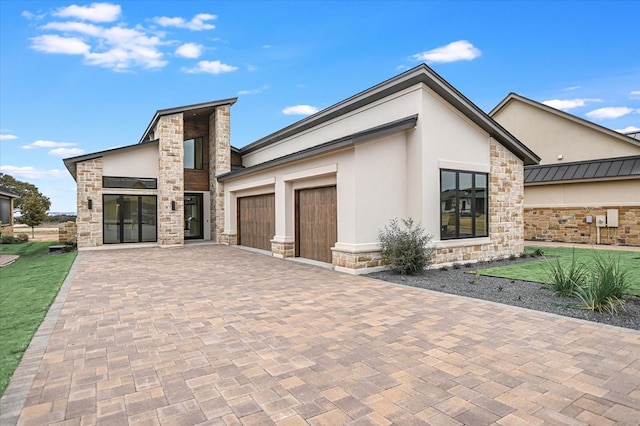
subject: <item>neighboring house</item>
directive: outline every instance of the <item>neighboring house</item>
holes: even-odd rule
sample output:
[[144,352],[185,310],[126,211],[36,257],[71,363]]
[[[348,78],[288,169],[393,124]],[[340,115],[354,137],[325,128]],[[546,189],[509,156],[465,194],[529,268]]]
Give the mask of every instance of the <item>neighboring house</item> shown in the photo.
[[422,223],[427,232],[434,235],[438,264],[509,256],[523,251],[523,166],[538,163],[538,157],[427,66],[420,65],[237,150],[231,147],[229,137],[229,110],[236,99],[232,99],[157,111],[138,144],[63,160],[78,184],[78,246],[82,248],[129,242],[156,242],[161,246],[183,244],[185,239],[196,238],[263,249],[278,257],[300,257],[333,264],[336,270],[359,273],[380,268],[378,233],[391,219],[411,217]]
[[525,239],[530,240],[635,245],[640,245],[640,141],[631,135],[622,134],[567,113],[512,93],[497,105],[489,115],[541,157],[540,165],[525,166]]
[[19,198],[19,195],[12,192],[7,189],[7,188],[0,186],[0,216],[1,236],[13,236],[13,224],[14,218],[13,214],[14,206],[14,199]]

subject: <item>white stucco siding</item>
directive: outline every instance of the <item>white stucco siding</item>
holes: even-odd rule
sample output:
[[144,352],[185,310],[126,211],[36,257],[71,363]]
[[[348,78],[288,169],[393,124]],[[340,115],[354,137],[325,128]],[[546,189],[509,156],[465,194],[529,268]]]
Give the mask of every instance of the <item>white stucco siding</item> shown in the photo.
[[357,110],[326,122],[318,126],[250,153],[243,156],[243,166],[248,167],[258,164],[296,152],[352,134],[410,116],[419,112],[421,102],[420,97],[420,85],[416,85],[361,108]]
[[[351,240],[362,247],[362,244],[376,246],[378,238],[378,232],[394,218],[401,218],[406,217],[407,211],[406,197],[407,193],[407,150],[406,133],[403,132],[367,143],[360,144],[355,147],[355,191],[343,198],[355,198],[355,234]],[[344,243],[348,240],[339,240]]]
[[418,123],[422,138],[422,158],[421,178],[422,184],[421,193],[412,192],[408,195],[409,199],[419,199],[422,203],[421,215],[412,214],[413,219],[420,218],[427,233],[432,234],[435,241],[440,239],[440,170],[444,168],[488,173],[490,168],[490,150],[489,135],[451,106],[429,90],[425,88],[423,92],[423,109]]
[[602,158],[610,158],[640,154],[640,147],[609,135],[603,132],[517,100],[513,100],[494,114],[493,118],[533,151],[542,158],[540,164],[591,160]]
[[524,208],[537,207],[589,207],[605,205],[630,206],[640,205],[640,179],[630,179],[628,180],[615,180],[600,182],[580,182],[543,185],[526,185],[524,193]]
[[142,146],[138,149],[121,152],[108,153],[103,156],[103,176],[125,177],[158,178],[158,148],[157,144],[149,144],[149,146]]

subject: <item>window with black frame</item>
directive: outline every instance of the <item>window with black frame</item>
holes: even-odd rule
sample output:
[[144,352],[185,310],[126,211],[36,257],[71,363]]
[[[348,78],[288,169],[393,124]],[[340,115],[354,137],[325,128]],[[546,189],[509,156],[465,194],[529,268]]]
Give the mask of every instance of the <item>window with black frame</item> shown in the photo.
[[488,173],[483,173],[443,169],[440,173],[440,183],[441,193],[440,198],[441,210],[441,240],[458,239],[488,236]]
[[184,148],[184,169],[203,170],[204,161],[203,163],[204,153],[203,138],[201,137],[185,140],[183,144]]

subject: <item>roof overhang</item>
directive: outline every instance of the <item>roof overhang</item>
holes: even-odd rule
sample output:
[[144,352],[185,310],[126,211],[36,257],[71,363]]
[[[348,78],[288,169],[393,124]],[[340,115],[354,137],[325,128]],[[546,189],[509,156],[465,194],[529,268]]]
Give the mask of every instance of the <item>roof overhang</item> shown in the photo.
[[19,195],[14,193],[6,188],[2,187],[0,187],[0,194],[1,196],[5,196],[9,198],[20,198],[20,196]]
[[240,149],[240,154],[246,154],[295,135],[393,94],[418,84],[424,84],[485,131],[494,139],[503,145],[527,165],[538,164],[540,159],[537,155],[501,126],[424,63],[407,71],[314,114],[293,124],[252,143]]
[[635,156],[631,156],[592,160],[529,166],[525,166],[524,177],[524,182],[526,186],[542,185],[560,183],[569,183],[593,181],[603,181],[627,179],[636,179],[640,178],[640,155]]
[[229,172],[218,176],[217,180],[222,182],[228,180],[274,167],[339,150],[352,147],[357,144],[400,132],[415,128],[418,119],[418,115],[413,115],[362,131],[290,154],[250,167]]
[[190,113],[193,115],[208,115],[214,111],[216,107],[228,105],[230,106],[237,102],[237,97],[225,99],[177,107],[167,109],[157,110],[138,143],[142,143],[147,141],[150,132],[156,125],[158,121],[162,116],[171,115],[179,113]]

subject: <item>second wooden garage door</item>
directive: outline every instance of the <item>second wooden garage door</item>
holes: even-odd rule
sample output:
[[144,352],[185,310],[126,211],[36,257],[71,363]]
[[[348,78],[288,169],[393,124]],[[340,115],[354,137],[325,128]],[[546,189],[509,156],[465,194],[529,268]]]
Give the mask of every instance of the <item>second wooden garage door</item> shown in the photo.
[[238,198],[238,244],[245,246],[271,251],[271,240],[275,234],[275,198],[274,194],[265,194],[262,195]]
[[317,188],[300,190],[296,192],[296,255],[305,258],[331,263],[332,259],[331,249],[337,241],[337,209],[336,186]]

